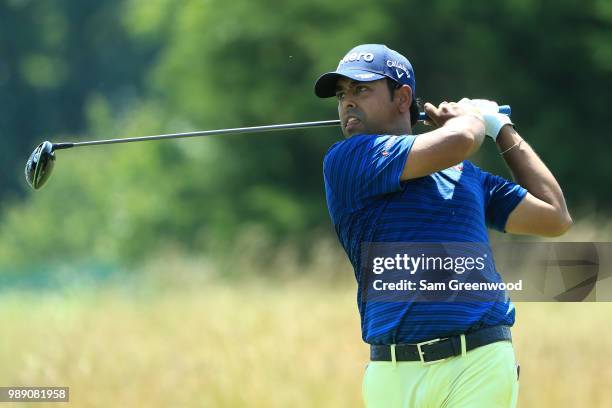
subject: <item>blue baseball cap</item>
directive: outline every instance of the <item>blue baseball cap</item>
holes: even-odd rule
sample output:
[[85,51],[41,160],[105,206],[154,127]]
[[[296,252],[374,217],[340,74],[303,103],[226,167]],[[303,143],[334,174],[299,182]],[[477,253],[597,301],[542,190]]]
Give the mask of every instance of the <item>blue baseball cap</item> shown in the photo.
[[414,72],[411,64],[404,56],[384,45],[378,44],[364,44],[351,49],[340,61],[336,71],[326,73],[319,77],[315,84],[315,93],[318,97],[323,98],[335,96],[336,92],[336,82],[340,77],[344,77],[352,79],[356,81],[366,82],[389,78],[402,85],[409,85],[415,98],[416,86]]

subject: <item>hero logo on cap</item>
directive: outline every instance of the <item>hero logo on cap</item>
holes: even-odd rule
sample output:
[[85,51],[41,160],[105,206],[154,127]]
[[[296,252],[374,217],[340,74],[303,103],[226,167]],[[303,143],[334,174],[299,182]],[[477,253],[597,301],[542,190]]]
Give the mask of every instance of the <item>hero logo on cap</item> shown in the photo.
[[354,52],[348,54],[342,59],[341,59],[339,63],[338,68],[339,69],[341,65],[349,62],[353,62],[362,60],[366,62],[372,62],[374,59],[374,54],[370,52]]

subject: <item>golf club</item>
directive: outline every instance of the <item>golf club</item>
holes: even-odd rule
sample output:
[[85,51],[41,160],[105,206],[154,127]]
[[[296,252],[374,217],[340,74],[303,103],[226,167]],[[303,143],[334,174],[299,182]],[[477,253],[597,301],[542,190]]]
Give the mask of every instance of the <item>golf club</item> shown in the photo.
[[[167,139],[173,139],[226,134],[239,134],[271,131],[300,129],[320,127],[328,127],[340,125],[340,120],[328,120],[326,121],[319,121],[259,126],[190,132],[137,137],[80,142],[54,143],[47,141],[42,142],[33,152],[26,163],[25,172],[26,181],[35,190],[40,189],[46,182],[50,176],[55,163],[54,151],[76,147],[145,141]],[[499,112],[509,116],[511,113],[511,109],[509,105],[503,105],[499,107]],[[428,117],[422,111],[419,115],[419,121],[424,121]]]

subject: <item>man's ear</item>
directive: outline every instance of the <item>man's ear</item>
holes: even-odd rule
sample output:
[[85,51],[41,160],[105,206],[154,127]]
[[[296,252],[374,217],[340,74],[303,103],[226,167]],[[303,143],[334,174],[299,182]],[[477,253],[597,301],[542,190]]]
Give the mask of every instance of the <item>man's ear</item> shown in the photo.
[[403,85],[398,89],[396,91],[396,96],[399,104],[398,107],[401,113],[405,113],[410,111],[410,107],[412,103],[412,89],[407,85]]

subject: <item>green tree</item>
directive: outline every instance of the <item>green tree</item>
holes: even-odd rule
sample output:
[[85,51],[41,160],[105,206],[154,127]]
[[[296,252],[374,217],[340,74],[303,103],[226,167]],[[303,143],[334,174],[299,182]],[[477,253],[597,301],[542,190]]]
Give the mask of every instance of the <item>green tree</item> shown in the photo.
[[[112,1],[103,4],[63,0],[50,9],[47,2],[10,1],[0,6],[2,58],[0,64],[1,135],[7,141],[0,194],[16,191],[25,159],[35,143],[54,132],[70,134],[82,131],[89,137],[112,137],[336,118],[335,101],[316,99],[311,89],[318,74],[333,69],[343,54],[357,43],[384,43],[408,56],[416,69],[417,97],[434,103],[466,97],[487,97],[512,105],[516,125],[558,176],[573,210],[596,202],[595,209],[608,212],[612,192],[604,187],[612,174],[607,163],[605,109],[612,78],[612,8],[607,1],[558,1],[553,7],[542,1],[464,2],[453,0],[427,2],[387,0],[357,4],[347,0],[229,2],[192,0]],[[337,128],[293,132],[229,136],[195,140],[128,145],[58,153],[58,170],[44,190],[7,205],[0,221],[0,258],[6,263],[31,260],[31,253],[47,259],[87,257],[137,262],[170,244],[189,251],[224,252],[246,228],[259,233],[253,235],[274,245],[290,239],[306,249],[315,230],[331,232],[324,199],[320,162],[327,148],[341,136]],[[503,163],[490,143],[474,158],[484,169],[507,174]]]

